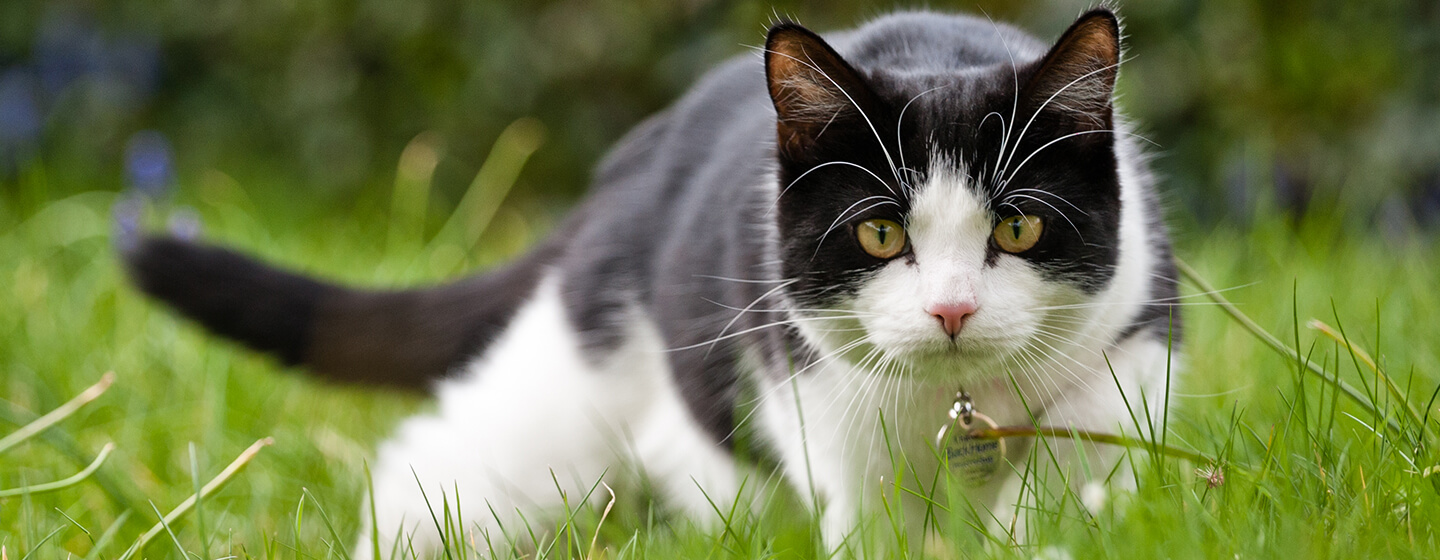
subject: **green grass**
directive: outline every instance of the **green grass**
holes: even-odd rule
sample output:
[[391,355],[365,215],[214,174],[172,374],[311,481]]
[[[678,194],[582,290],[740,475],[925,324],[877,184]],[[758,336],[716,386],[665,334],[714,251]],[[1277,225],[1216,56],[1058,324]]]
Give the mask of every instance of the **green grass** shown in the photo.
[[[52,194],[65,191],[35,170],[0,188],[0,408],[0,437],[65,402],[112,370],[118,375],[110,391],[49,430],[0,455],[0,490],[64,479],[87,466],[109,441],[117,448],[94,474],[75,486],[40,495],[0,498],[0,543],[9,558],[119,557],[134,540],[261,437],[275,440],[194,511],[169,524],[146,550],[145,557],[194,557],[341,558],[352,541],[366,487],[366,459],[400,418],[428,407],[423,398],[323,385],[208,335],[143,299],[123,283],[109,239],[112,193]],[[1226,459],[1224,484],[1212,489],[1194,472],[1199,465],[1132,455],[1142,474],[1135,495],[1111,494],[1108,506],[1092,518],[1077,512],[1073,495],[1044,500],[1028,547],[1006,546],[1003,536],[963,551],[913,551],[938,557],[1306,558],[1427,557],[1439,550],[1440,474],[1425,480],[1417,471],[1436,464],[1436,454],[1366,428],[1383,424],[1324,384],[1264,345],[1203,297],[1188,297],[1183,369],[1173,401],[1168,443]],[[1435,434],[1440,426],[1431,396],[1440,374],[1440,251],[1425,239],[1387,240],[1325,220],[1260,219],[1248,230],[1181,228],[1178,253],[1264,328],[1349,383],[1412,434],[1417,431],[1368,367],[1306,323],[1313,317],[1343,328],[1356,345],[1376,356]],[[182,184],[179,201],[199,212],[208,239],[239,247],[293,268],[358,284],[395,285],[434,281],[466,269],[492,265],[523,250],[554,222],[558,208],[510,203],[478,224],[485,232],[472,250],[463,236],[453,243],[428,240],[446,221],[454,202],[408,198],[409,217],[388,212],[391,203],[416,193],[377,190],[349,209],[286,196],[284,185],[241,186],[216,172]],[[531,556],[633,558],[816,558],[812,527],[797,498],[782,492],[759,514],[734,513],[723,530],[704,531],[663,516],[638,498],[622,497],[607,518],[586,509],[559,528],[512,529]],[[890,525],[879,519],[860,537],[868,542],[895,541]],[[445,514],[452,497],[430,496],[442,524],[462,524]],[[949,542],[979,542],[961,526],[944,529]],[[467,538],[455,543],[455,557],[479,557]],[[501,178],[476,188],[504,188],[504,172]],[[490,542],[503,555],[507,544]]]

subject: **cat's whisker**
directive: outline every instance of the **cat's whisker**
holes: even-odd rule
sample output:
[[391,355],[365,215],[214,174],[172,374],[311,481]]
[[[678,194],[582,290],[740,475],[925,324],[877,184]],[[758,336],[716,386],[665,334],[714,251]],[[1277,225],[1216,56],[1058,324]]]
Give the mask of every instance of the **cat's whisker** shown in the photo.
[[[766,49],[768,52],[788,58],[806,66],[826,79],[837,90],[844,96],[860,115],[872,132],[898,184],[902,182],[894,161],[889,151],[874,124],[864,110],[843,87],[812,60],[802,61],[796,57]],[[896,194],[893,189],[891,189],[892,194]]]
[[811,173],[823,168],[833,165],[840,165],[852,167],[859,169],[863,171],[886,187],[892,194],[896,194],[885,181],[873,172],[863,166],[852,162],[839,160],[835,160],[815,165],[799,175],[783,188],[777,195],[766,213],[768,215],[778,206],[779,200],[792,188],[800,181]]
[[[925,95],[949,86],[941,85],[922,92],[917,94],[905,103],[898,115],[896,121],[896,138],[897,154],[900,161],[900,166],[898,169],[914,172],[906,166],[904,155],[904,143],[902,139],[903,118],[910,105],[916,100]],[[909,185],[906,181],[901,181],[902,189]]]
[[1196,302],[1176,301],[1172,298],[1158,300],[1115,302],[1098,302],[1034,308],[1028,310],[1033,311],[1076,310],[1112,308],[1118,306],[1149,305],[1163,305],[1167,307],[1187,307],[1200,306],[1205,307],[1217,305],[1213,302]]
[[853,215],[858,216],[875,208],[889,204],[898,207],[902,207],[899,203],[888,197],[881,195],[874,196],[863,198],[841,212],[821,236],[817,242],[815,252],[812,256],[812,260],[818,255],[820,250],[829,234],[835,230],[840,224],[846,220],[846,215],[857,206],[867,201],[879,198],[884,199],[861,210],[854,213]]
[[819,317],[827,317],[845,319],[859,319],[888,316],[885,313],[851,310],[814,309],[804,308],[791,308],[786,311],[802,316],[807,316],[811,315]]
[[842,319],[847,318],[856,318],[882,316],[882,313],[869,312],[854,310],[788,307],[781,309],[751,309],[736,307],[707,298],[701,298],[701,300],[726,310],[739,311],[750,313],[760,313],[813,314],[819,317]]
[[794,279],[750,279],[734,278],[721,276],[701,274],[696,274],[691,277],[699,278],[719,280],[745,284],[772,284],[790,282],[794,282]]
[[[872,392],[872,388],[878,385],[880,381],[878,377],[869,374],[868,365],[881,354],[877,348],[852,367],[854,378],[860,382],[856,390],[850,392],[850,399],[840,412],[841,422],[837,422],[835,429],[831,431],[833,436],[840,433],[844,442],[842,446],[842,454],[848,451],[849,444],[854,440],[853,435],[855,423],[863,414],[864,410],[855,408],[855,400]],[[827,409],[831,407],[845,395],[840,392]]]
[[1085,243],[1083,235],[1078,227],[1068,216],[1053,205],[1031,195],[1011,193],[1007,198],[1023,198],[1033,200],[1050,208],[1067,221],[1076,232],[1077,235],[1080,239],[1081,243]]
[[1015,210],[1016,213],[1021,215],[1025,214],[1024,210],[1020,208],[1016,205],[1008,201],[1003,201],[997,205],[1002,208],[1007,206]]
[[[1032,114],[1016,139],[1009,155],[1004,165],[1008,168],[1025,135],[1040,113],[1055,99],[1068,89],[1098,73],[1118,68],[1121,62],[1117,61],[1116,63],[1092,70],[1076,78],[1050,95]],[[1008,177],[1012,178],[1016,175],[1012,171]],[[1000,184],[1009,183],[1008,178]],[[1023,160],[1021,164],[1016,170],[1023,166]]]
[[1007,200],[1010,195],[1026,192],[1033,192],[1038,194],[1049,195],[1059,200],[1079,212],[1083,215],[1089,217],[1089,213],[1083,210],[1063,197],[1053,192],[1032,188],[1020,188],[1007,191]]
[[[891,377],[884,374],[887,364],[883,359],[877,368],[877,377],[884,380],[881,392],[875,406],[876,416],[871,431],[867,454],[867,463],[873,462],[873,457],[878,448],[876,444],[876,438],[884,435],[885,423],[881,420],[886,418],[886,400],[893,394],[898,392],[901,381],[899,378]],[[893,421],[893,414],[888,417]]]
[[1026,353],[1029,358],[1030,368],[1036,378],[1044,382],[1050,382],[1045,387],[1046,396],[1043,405],[1036,410],[1037,416],[1043,414],[1043,410],[1062,400],[1068,404],[1070,401],[1068,392],[1060,385],[1059,372],[1045,366],[1049,360],[1048,356],[1037,347],[1028,344]]
[[793,325],[797,323],[813,321],[829,321],[834,319],[827,317],[811,317],[813,318],[800,317],[767,323],[727,334],[721,335],[702,342],[676,347],[667,348],[665,352],[675,352],[698,348],[714,344],[723,340],[731,339],[751,333],[779,326]]
[[1000,160],[1004,156],[1009,139],[1013,131],[1013,127],[1018,111],[1018,99],[1020,91],[1018,83],[1018,71],[1013,52],[999,27],[986,11],[982,10],[999,40],[1007,55],[1012,73],[1012,110],[1008,128],[1006,124],[1006,119],[1001,118],[1002,130],[1001,146],[996,155],[996,161],[991,182],[995,182],[1003,172],[1003,167]]
[[1041,306],[1028,308],[1025,310],[1031,312],[1042,311],[1083,309],[1103,307],[1156,304],[1177,305],[1194,305],[1199,304],[1214,305],[1210,302],[1187,302],[1179,300],[1202,298],[1215,294],[1246,288],[1254,285],[1253,283],[1240,286],[1215,290],[1211,292],[1203,292],[1160,298],[1129,300],[1118,302],[1084,302],[1047,306]]
[[866,343],[870,340],[870,336],[863,336],[839,348],[792,372],[789,376],[766,391],[757,396],[749,402],[750,410],[735,426],[727,437],[733,437],[737,430],[756,413],[769,398],[782,389],[791,387],[791,382],[796,378],[811,368],[840,356],[849,351]]
[[1019,348],[1016,354],[1021,370],[1025,377],[1032,387],[1044,390],[1044,394],[1045,402],[1050,402],[1053,396],[1048,385],[1043,383],[1045,377],[1039,375],[1037,358],[1028,343]]
[[1074,137],[1092,134],[1109,134],[1131,136],[1139,136],[1132,133],[1110,129],[1104,129],[1100,130],[1084,130],[1063,135],[1049,141],[1027,155],[1013,171],[1010,171],[1008,177],[1001,182],[1002,188],[1010,183],[1024,166],[1029,161],[1045,149],[1061,141]]
[[917,170],[907,167],[901,167],[900,170],[905,172],[907,177],[907,182],[905,192],[906,196],[913,198],[916,192],[915,183],[923,182],[924,174]]
[[1046,400],[1042,409],[1047,408],[1052,404],[1068,397],[1066,391],[1061,387],[1058,372],[1052,371],[1046,364],[1050,358],[1039,348],[1034,345],[1033,341],[1025,346],[1031,370],[1036,378],[1048,383],[1046,387]]
[[714,348],[714,344],[719,342],[725,336],[726,332],[750,310],[761,301],[779,292],[784,288],[795,281],[789,282],[782,282],[756,298],[749,304],[745,308],[740,310],[725,326],[720,329],[719,334],[711,346],[706,352],[707,357]]
[[1027,346],[1022,346],[1015,354],[1015,365],[1020,371],[1029,386],[1034,390],[1044,392],[1040,395],[1046,405],[1054,400],[1054,395],[1051,391],[1049,386],[1044,383],[1045,376],[1040,375],[1037,369],[1031,365],[1035,360]]
[[[861,384],[858,390],[851,392],[851,397],[841,412],[842,417],[847,419],[844,423],[846,444],[842,448],[842,452],[851,439],[848,434],[853,431],[854,423],[859,417],[861,411],[855,410],[855,401],[867,393],[870,387],[879,383],[879,378],[871,374],[870,364],[884,356],[881,348],[875,347],[853,366],[848,377],[859,380]],[[845,393],[841,392],[826,406],[826,412],[843,397]],[[832,438],[838,431],[840,426],[836,425],[836,430],[832,432]]]
[[[823,413],[828,411],[845,392],[850,382],[863,376],[863,369],[859,367],[845,367],[841,379],[846,380],[844,384],[835,386],[826,394],[825,399],[827,403],[826,408],[821,411]],[[857,363],[864,363],[880,351],[878,347],[872,347]]]
[[877,413],[870,431],[870,438],[867,448],[867,463],[873,462],[873,455],[877,448],[875,438],[883,433],[884,426],[881,421],[886,410],[885,403],[887,399],[897,387],[901,380],[885,374],[891,358],[887,353],[871,371],[871,375],[880,380],[881,389],[872,409]]
[[[1042,355],[1047,358],[1047,362],[1052,365],[1052,369],[1056,367],[1063,369],[1073,381],[1080,384],[1085,390],[1093,395],[1099,395],[1090,385],[1088,381],[1071,369],[1067,363],[1073,360],[1064,360],[1065,353],[1044,340],[1043,337],[1037,337],[1032,340],[1044,346],[1059,356],[1051,356],[1049,352],[1041,351]],[[1080,366],[1078,362],[1073,362],[1079,367],[1085,367]]]
[[[866,413],[877,409],[883,411],[883,405],[888,394],[899,380],[887,375],[888,364],[892,363],[895,358],[887,352],[881,351],[876,359],[860,368],[869,377],[875,380],[874,384],[879,388],[878,394],[866,405],[858,409],[852,407],[853,417],[851,423],[864,417]],[[871,453],[875,450],[874,441],[874,436],[880,428],[878,415],[871,427],[871,437],[867,453]],[[854,442],[855,438],[847,436],[845,446],[847,447]],[[870,457],[866,457],[869,463]]]
[[[1037,328],[1037,333],[1051,338],[1062,343],[1075,347],[1075,351],[1094,357],[1100,357],[1102,351],[1100,348],[1108,348],[1110,341],[1078,331],[1065,329],[1052,325]],[[1129,351],[1118,345],[1112,349],[1128,355]],[[1097,348],[1088,347],[1081,341],[1087,341]]]
[[[1070,329],[1054,324],[1042,324],[1036,327],[1036,333],[1046,334],[1061,338],[1060,334],[1071,334],[1083,338],[1101,346],[1108,345],[1111,341],[1107,339],[1082,331]],[[1068,339],[1063,339],[1064,342],[1074,344],[1076,341]],[[1087,324],[1077,326],[1090,326]]]
[[[984,117],[976,127],[977,135],[991,116],[999,117],[1001,132],[1001,145],[997,153],[997,157],[994,168],[990,169],[988,163],[984,163],[981,172],[979,176],[984,178],[989,170],[993,175],[998,175],[1000,163],[999,159],[1004,152],[1008,131],[1006,127],[1006,118],[997,111],[991,111]],[[994,196],[987,197],[987,204],[993,202]],[[993,177],[989,180],[993,183],[999,177]]]

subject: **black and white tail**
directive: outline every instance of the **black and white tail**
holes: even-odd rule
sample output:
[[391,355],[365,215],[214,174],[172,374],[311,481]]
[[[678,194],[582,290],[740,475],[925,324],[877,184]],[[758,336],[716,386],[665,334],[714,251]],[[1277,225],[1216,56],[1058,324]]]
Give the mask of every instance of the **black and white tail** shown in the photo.
[[138,288],[214,332],[281,358],[286,364],[303,366],[329,380],[423,389],[484,349],[501,331],[537,282],[546,264],[558,253],[555,243],[545,245],[505,267],[445,285],[413,290],[381,291],[348,288],[280,270],[233,251],[166,236],[146,236],[123,252],[127,271]]

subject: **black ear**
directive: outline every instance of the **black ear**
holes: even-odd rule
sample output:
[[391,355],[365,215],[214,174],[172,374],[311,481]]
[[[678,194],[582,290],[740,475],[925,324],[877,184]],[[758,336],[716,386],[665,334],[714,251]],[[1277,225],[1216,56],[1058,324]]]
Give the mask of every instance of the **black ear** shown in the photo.
[[1120,59],[1120,32],[1118,20],[1110,10],[1095,9],[1079,17],[1040,62],[1039,67],[1027,83],[1025,97],[1039,109],[1071,118],[1079,130],[1108,130],[1112,124],[1112,100]]
[[847,63],[818,35],[794,23],[781,23],[771,28],[766,41],[765,62],[768,87],[777,115],[778,144],[782,151],[794,155],[809,149],[826,129],[837,123],[862,117],[863,106],[872,104],[873,95],[859,74]]

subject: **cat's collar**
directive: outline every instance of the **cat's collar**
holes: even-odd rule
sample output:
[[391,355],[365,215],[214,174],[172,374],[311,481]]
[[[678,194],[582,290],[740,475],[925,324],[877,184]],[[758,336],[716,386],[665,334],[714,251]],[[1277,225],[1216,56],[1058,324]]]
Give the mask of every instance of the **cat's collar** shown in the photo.
[[998,425],[988,416],[976,410],[975,404],[968,392],[959,388],[947,413],[948,419],[944,421],[936,437],[936,444],[949,468],[962,482],[970,486],[981,486],[988,482],[999,469],[1006,452],[1004,438],[977,438],[970,434],[975,429],[997,429]]

